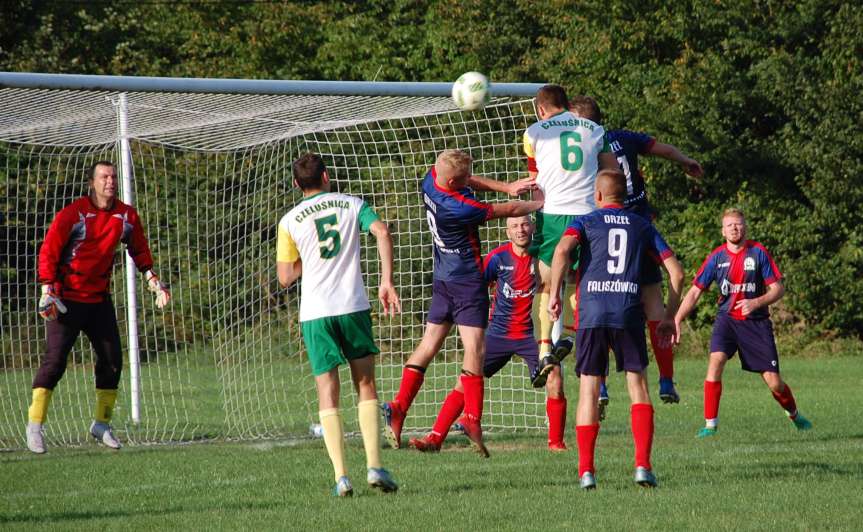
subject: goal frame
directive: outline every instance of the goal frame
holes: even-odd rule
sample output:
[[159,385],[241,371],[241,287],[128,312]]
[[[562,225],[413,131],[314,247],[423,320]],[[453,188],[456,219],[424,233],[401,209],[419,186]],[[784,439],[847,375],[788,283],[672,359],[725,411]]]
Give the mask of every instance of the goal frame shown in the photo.
[[[109,91],[120,93],[112,103],[116,107],[117,124],[116,147],[119,155],[118,170],[122,183],[122,201],[134,206],[134,170],[128,126],[127,92],[269,95],[447,97],[451,95],[453,82],[389,82],[367,81],[285,80],[227,79],[59,74],[7,72],[0,72],[0,88],[93,91]],[[136,269],[130,255],[126,253],[125,297],[127,302],[127,338],[128,346],[131,419],[134,424],[141,423],[140,398],[141,383]],[[533,98],[543,83],[506,83],[490,83],[493,96]]]

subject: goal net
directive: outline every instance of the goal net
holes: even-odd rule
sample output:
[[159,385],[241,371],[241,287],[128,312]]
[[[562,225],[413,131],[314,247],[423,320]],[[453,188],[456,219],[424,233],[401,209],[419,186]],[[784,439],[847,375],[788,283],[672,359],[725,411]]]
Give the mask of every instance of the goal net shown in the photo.
[[[317,413],[314,383],[298,330],[299,289],[281,290],[275,278],[276,223],[300,198],[291,185],[290,163],[304,151],[323,155],[337,191],[363,197],[391,227],[395,248],[395,278],[404,312],[392,320],[381,316],[376,301],[379,264],[374,242],[363,236],[362,263],[373,311],[374,332],[381,351],[376,372],[381,400],[395,396],[404,362],[421,337],[431,290],[431,244],[419,190],[421,179],[442,149],[459,147],[474,156],[474,173],[510,181],[527,175],[520,147],[521,132],[534,118],[532,101],[524,96],[537,88],[521,85],[522,97],[496,92],[493,102],[480,112],[462,113],[445,96],[260,94],[125,91],[122,106],[119,90],[75,90],[11,88],[0,89],[0,188],[0,399],[0,448],[22,448],[32,380],[44,347],[45,326],[36,313],[39,290],[36,278],[38,250],[55,212],[87,192],[85,169],[96,160],[121,161],[120,125],[125,127],[133,173],[133,201],[141,216],[160,276],[170,284],[174,301],[160,312],[138,276],[135,310],[140,363],[139,410],[133,417],[128,354],[113,423],[121,438],[134,443],[185,441],[216,438],[250,439],[307,436]],[[94,404],[93,353],[83,333],[71,353],[66,373],[54,393],[44,430],[49,445],[76,445],[85,442]],[[529,430],[545,426],[544,393],[530,387],[526,366],[517,359],[487,383],[484,428],[500,431]],[[430,369],[406,424],[406,431],[426,431],[460,371],[461,352],[457,337],[452,334]],[[125,348],[130,325],[124,261],[117,255],[112,292]],[[348,369],[341,374],[346,429],[357,429]],[[483,227],[484,254],[505,239],[500,222]]]

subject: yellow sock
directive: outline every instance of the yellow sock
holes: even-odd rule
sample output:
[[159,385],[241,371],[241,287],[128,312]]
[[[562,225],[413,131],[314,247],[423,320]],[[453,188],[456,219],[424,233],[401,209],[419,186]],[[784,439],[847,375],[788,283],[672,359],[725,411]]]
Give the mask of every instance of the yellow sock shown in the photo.
[[327,451],[334,468],[335,478],[336,482],[341,477],[346,475],[344,439],[342,421],[339,412],[337,408],[333,408],[319,411],[319,416],[323,431],[323,437]]
[[94,414],[95,421],[100,422],[107,423],[111,420],[117,396],[117,389],[100,389],[96,388],[96,404]]
[[564,292],[562,315],[563,335],[575,336],[574,320],[577,309],[576,284],[571,283],[567,283]]
[[52,390],[46,388],[38,387],[32,389],[32,401],[28,411],[29,422],[43,424],[47,417],[47,412],[52,394]]
[[381,468],[380,451],[380,413],[377,399],[370,400],[362,401],[358,403],[358,415],[360,430],[362,435],[367,461],[367,468]]
[[539,360],[551,352],[551,336],[553,324],[550,318],[547,310],[550,297],[548,293],[540,293],[538,297],[534,297],[532,309],[534,326],[534,334],[537,335],[537,341],[539,345]]

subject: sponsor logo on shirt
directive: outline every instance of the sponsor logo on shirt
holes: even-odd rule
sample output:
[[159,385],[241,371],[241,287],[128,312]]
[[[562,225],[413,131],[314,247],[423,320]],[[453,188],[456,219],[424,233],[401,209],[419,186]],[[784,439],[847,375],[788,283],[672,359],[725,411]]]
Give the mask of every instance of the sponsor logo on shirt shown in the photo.
[[730,294],[734,294],[742,292],[755,292],[756,288],[755,283],[751,282],[743,283],[731,283],[726,279],[724,279],[720,287],[722,295],[726,296]]
[[722,262],[724,263],[719,263],[717,266],[717,268],[727,268],[730,266],[730,262]]
[[510,271],[514,270],[514,266],[499,265],[498,268],[499,270],[503,270]]
[[535,289],[531,288],[530,290],[516,290],[511,287],[508,283],[504,282],[502,289],[504,296],[509,299],[529,297],[533,295]]
[[755,260],[751,257],[747,257],[744,261],[744,270],[747,271],[754,271],[755,269]]

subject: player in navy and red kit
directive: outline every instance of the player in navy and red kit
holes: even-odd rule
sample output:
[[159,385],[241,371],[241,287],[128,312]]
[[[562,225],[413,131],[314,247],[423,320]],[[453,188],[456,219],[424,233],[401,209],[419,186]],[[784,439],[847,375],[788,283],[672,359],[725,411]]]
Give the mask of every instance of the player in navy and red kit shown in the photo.
[[422,190],[427,219],[433,242],[433,293],[423,338],[406,363],[398,393],[393,401],[383,405],[387,438],[392,447],[399,448],[404,419],[422,384],[427,366],[435,356],[455,323],[465,351],[460,382],[464,390],[464,413],[460,421],[467,435],[482,455],[488,457],[488,451],[483,443],[480,423],[484,388],[483,378],[484,334],[488,319],[488,292],[482,274],[482,260],[478,227],[489,219],[525,215],[538,210],[543,201],[516,201],[493,204],[477,201],[468,185],[487,190],[504,191],[514,195],[534,188],[531,179],[507,184],[471,175],[471,157],[461,150],[445,150],[438,157],[434,166],[423,179]]
[[97,440],[117,450],[121,445],[114,436],[109,424],[116,398],[122,365],[122,352],[116,317],[109,290],[116,249],[119,243],[124,243],[137,268],[145,275],[150,289],[156,293],[156,302],[160,309],[170,301],[170,293],[152,270],[153,261],[139,217],[135,209],[116,199],[118,182],[115,168],[111,162],[99,161],[89,168],[89,195],[77,200],[59,212],[51,224],[39,253],[38,278],[42,286],[38,312],[46,321],[46,351],[33,382],[27,434],[28,448],[35,453],[45,453],[42,429],[53,390],[65,372],[68,357],[80,332],[84,332],[92,344],[96,357],[95,367],[96,405],[90,432]]
[[572,251],[579,247],[577,293],[579,302],[576,325],[576,370],[580,377],[580,395],[577,409],[576,432],[579,454],[579,473],[581,488],[595,489],[594,450],[599,428],[598,400],[600,379],[607,371],[609,363],[609,349],[614,350],[618,371],[625,371],[631,401],[631,426],[635,444],[635,483],[647,486],[657,485],[650,462],[653,433],[653,410],[645,376],[648,363],[644,323],[645,319],[641,296],[642,265],[647,257],[662,263],[670,278],[669,296],[665,314],[657,329],[659,336],[668,343],[678,335],[673,319],[679,303],[683,280],[682,268],[661,236],[649,221],[624,209],[622,202],[626,196],[625,175],[618,170],[602,170],[597,176],[595,197],[598,210],[571,221],[556,249],[553,261],[549,312],[554,319],[560,314],[559,288],[569,267]]
[[[507,364],[514,355],[521,357],[528,366],[529,374],[535,374],[538,364],[538,347],[534,336],[532,314],[532,303],[538,286],[536,260],[527,253],[535,227],[528,216],[508,218],[506,232],[511,241],[491,251],[485,258],[483,266],[485,282],[494,287],[495,293],[491,319],[487,330],[485,347],[486,351],[483,373],[485,378],[491,378]],[[438,452],[452,425],[460,414],[464,405],[463,389],[459,383],[445,399],[431,432],[422,438],[410,439],[410,445],[423,452]],[[548,395],[546,407],[549,422],[548,447],[554,451],[566,451],[566,446],[563,439],[566,413],[566,400],[559,366],[548,375],[546,387]]]
[[786,412],[795,426],[801,430],[811,429],[812,424],[798,412],[795,400],[790,388],[780,377],[778,356],[768,306],[783,297],[782,275],[766,248],[760,243],[746,239],[746,225],[743,213],[737,209],[727,209],[722,216],[722,234],[727,241],[711,253],[703,263],[681,305],[676,317],[678,326],[694,308],[703,292],[714,282],[719,288],[718,311],[712,334],[708,367],[704,387],[704,414],[707,425],[698,432],[699,437],[715,436],[717,430],[719,405],[722,388],[722,375],[726,362],[739,351],[742,368],[747,371],[760,373],[776,400]]
[[[639,166],[638,156],[656,156],[679,163],[687,175],[699,178],[703,173],[703,169],[697,161],[685,155],[676,147],[670,144],[659,142],[653,137],[644,133],[621,129],[607,131],[607,138],[610,148],[626,178],[627,196],[623,203],[625,208],[649,220],[653,220],[655,214],[648,200],[645,180]],[[674,386],[673,350],[671,346],[663,346],[656,334],[656,328],[664,313],[662,297],[662,274],[658,265],[648,260],[644,266],[642,283],[643,297],[652,347],[659,372],[659,398],[666,403],[679,403],[679,395]],[[574,114],[602,124],[602,118],[594,109],[585,106],[573,105],[572,109]],[[604,379],[600,391],[600,417],[604,418],[604,409],[609,399]]]

